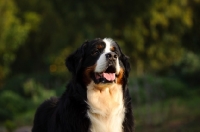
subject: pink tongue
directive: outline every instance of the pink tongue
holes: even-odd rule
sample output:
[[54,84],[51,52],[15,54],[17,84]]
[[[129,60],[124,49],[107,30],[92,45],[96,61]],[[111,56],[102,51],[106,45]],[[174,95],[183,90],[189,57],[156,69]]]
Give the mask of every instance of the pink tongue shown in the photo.
[[114,81],[115,79],[115,73],[103,73],[103,77],[107,79],[109,81]]

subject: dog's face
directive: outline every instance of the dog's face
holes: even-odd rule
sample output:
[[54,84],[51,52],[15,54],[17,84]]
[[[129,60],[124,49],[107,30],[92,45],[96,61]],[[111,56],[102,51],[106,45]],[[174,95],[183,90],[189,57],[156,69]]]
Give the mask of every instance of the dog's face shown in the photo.
[[92,81],[96,84],[111,84],[116,83],[121,84],[125,83],[127,77],[130,69],[130,65],[126,56],[122,53],[120,48],[118,44],[114,41],[112,39],[106,38],[104,39],[95,39],[91,41],[87,41],[75,52],[69,56],[66,60],[66,64],[68,68],[73,74],[74,79],[79,79],[77,80],[81,81],[87,85]]

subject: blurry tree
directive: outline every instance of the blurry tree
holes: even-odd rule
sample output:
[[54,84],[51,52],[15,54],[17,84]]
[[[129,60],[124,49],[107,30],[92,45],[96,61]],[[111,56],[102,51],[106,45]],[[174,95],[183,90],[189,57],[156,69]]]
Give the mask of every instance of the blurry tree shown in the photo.
[[[68,41],[70,47],[67,46],[55,59],[52,65],[51,70],[53,72],[57,72],[61,71],[63,64],[62,58],[70,51],[66,49],[75,49],[71,47],[71,42],[75,48],[76,47],[81,44],[85,37],[91,39],[97,37],[113,37],[121,45],[123,50],[130,56],[133,69],[134,69],[135,75],[142,75],[146,72],[153,72],[165,69],[170,66],[175,62],[181,59],[183,52],[185,49],[182,44],[182,40],[181,39],[186,31],[190,29],[193,25],[192,16],[193,18],[193,13],[191,8],[188,3],[188,0],[181,0],[183,1],[175,0],[174,1],[168,0],[151,0],[147,2],[138,0],[134,1],[109,1],[111,2],[83,1],[85,2],[78,1],[74,3],[65,1],[54,1],[54,5],[58,12],[62,15],[64,23],[70,26],[68,35],[73,42]],[[59,6],[61,3],[65,3],[61,7]]]
[[188,0],[188,5],[190,6],[193,13],[192,17],[193,25],[191,28],[191,30],[187,30],[185,33],[185,34],[182,39],[183,41],[184,47],[188,48],[186,49],[188,50],[196,53],[199,54],[200,52],[199,53],[200,47],[200,16],[199,18],[200,10],[200,0],[190,0],[189,2]]
[[193,23],[190,29],[185,31],[183,36],[180,39],[184,48],[184,51],[182,56],[180,60],[176,62],[175,63],[171,69],[172,70],[173,68],[173,74],[179,77],[180,78],[185,82],[193,89],[197,88],[199,89],[200,68],[200,16],[199,18],[200,12],[200,0],[191,0],[189,1],[188,2],[188,6],[190,6],[192,13],[192,21]]
[[22,45],[27,35],[28,29],[28,25],[24,24],[16,17],[16,13],[18,10],[18,9],[13,1],[14,0],[8,0],[10,1],[5,0],[1,0],[0,3],[0,46],[0,86],[1,86],[3,82],[1,81],[9,74],[7,73],[11,72],[10,67],[11,63],[16,59],[15,52],[17,49],[18,51],[19,46]]
[[[104,1],[93,1],[88,0],[83,2],[78,0],[76,1],[66,1],[62,0],[58,1],[53,0],[47,1],[32,0],[32,1],[21,0],[17,0],[16,3],[18,6],[20,11],[19,11],[18,15],[21,20],[25,22],[28,20],[24,18],[36,18],[35,15],[39,21],[35,29],[31,29],[24,45],[16,52],[17,60],[13,63],[12,68],[15,74],[19,74],[21,72],[32,73],[34,70],[34,73],[38,72],[47,73],[59,73],[62,75],[66,69],[64,65],[64,58],[87,39],[92,39],[96,37],[112,37],[117,39],[120,38],[124,41],[122,37],[121,31],[124,26],[124,22],[128,20],[133,17],[129,14],[139,15],[141,11],[147,11],[151,2],[152,1],[147,2],[135,1],[128,5],[124,2],[120,1],[112,1],[108,2]],[[142,10],[138,7],[145,5],[146,9]],[[35,19],[31,19],[30,23]]]
[[[20,33],[18,33],[17,39],[21,40],[17,47],[23,43],[13,55],[16,58],[11,67],[13,74],[18,74],[22,72],[31,73],[37,73],[44,74],[55,73],[60,75],[64,75],[66,70],[64,63],[65,57],[83,43],[87,39],[91,40],[96,37],[112,37],[120,44],[125,53],[129,55],[135,75],[143,75],[144,73],[153,72],[165,69],[181,59],[188,47],[191,48],[191,46],[182,43],[182,40],[189,38],[192,32],[187,32],[194,30],[198,32],[197,28],[193,28],[194,21],[198,22],[198,8],[197,4],[198,0],[172,0],[152,0],[146,1],[142,0],[126,1],[114,0],[108,1],[92,1],[88,0],[84,1],[77,0],[73,1],[55,0],[43,0],[45,1],[35,0],[30,1],[22,0],[15,0],[17,9],[11,14],[16,20],[13,22],[21,24],[22,27],[19,31],[25,34],[20,37]],[[1,48],[7,55],[9,50]],[[7,26],[10,28],[4,28],[8,31],[12,26]],[[198,40],[198,36],[193,39]],[[5,59],[1,62],[6,63]],[[15,4],[11,1],[13,6],[15,6]],[[7,70],[0,70],[5,72]],[[2,41],[5,39],[0,39]]]
[[182,57],[182,53],[184,49],[183,45],[181,43],[181,38],[184,34],[184,32],[191,28],[192,24],[192,13],[191,9],[188,5],[187,0],[161,0],[163,1],[158,0],[154,0],[152,5],[148,12],[141,16],[138,16],[132,19],[131,24],[126,24],[124,31],[124,37],[128,44],[130,44],[126,46],[134,62],[133,66],[136,71],[136,75],[141,75],[145,72],[153,72],[167,68]]

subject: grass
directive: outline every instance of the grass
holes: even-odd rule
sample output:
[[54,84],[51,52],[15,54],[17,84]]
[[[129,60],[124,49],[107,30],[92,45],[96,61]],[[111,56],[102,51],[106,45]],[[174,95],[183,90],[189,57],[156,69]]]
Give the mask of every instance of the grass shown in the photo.
[[198,132],[200,131],[200,127],[199,122],[200,124],[200,107],[199,103],[200,101],[200,97],[193,97],[195,98],[191,98],[185,99],[177,98],[171,99],[167,101],[158,102],[150,104],[145,104],[141,106],[135,106],[134,109],[135,120],[136,128],[136,132],[169,132],[167,131],[174,132]]

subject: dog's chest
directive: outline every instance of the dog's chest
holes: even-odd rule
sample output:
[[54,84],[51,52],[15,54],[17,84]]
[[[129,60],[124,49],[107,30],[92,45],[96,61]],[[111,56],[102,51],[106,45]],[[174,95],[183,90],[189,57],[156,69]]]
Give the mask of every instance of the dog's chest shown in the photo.
[[124,119],[125,111],[123,99],[122,89],[121,85],[114,84],[105,88],[100,90],[96,88],[95,87],[95,86],[91,84],[91,85],[88,86],[87,93],[87,102],[89,106],[89,109],[87,113],[89,118],[90,118],[91,122],[90,130],[93,132],[123,132],[123,129],[122,124]]

